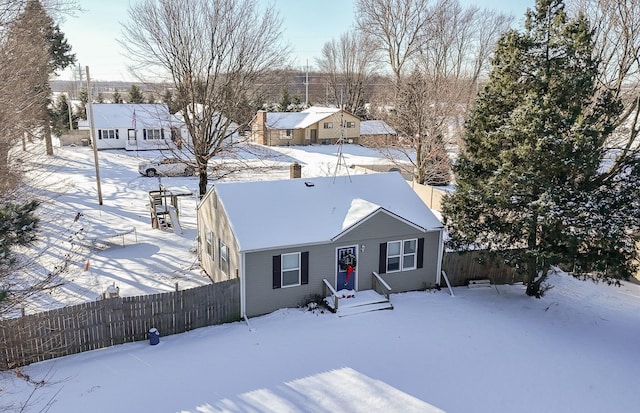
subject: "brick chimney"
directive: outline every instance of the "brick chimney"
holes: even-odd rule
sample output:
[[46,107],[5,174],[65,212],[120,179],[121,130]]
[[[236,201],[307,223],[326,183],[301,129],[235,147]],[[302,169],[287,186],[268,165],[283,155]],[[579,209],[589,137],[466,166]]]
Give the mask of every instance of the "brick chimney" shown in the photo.
[[263,110],[260,110],[256,113],[255,126],[252,128],[254,133],[254,140],[258,143],[264,145],[269,144],[266,138],[267,132],[266,130],[267,112]]

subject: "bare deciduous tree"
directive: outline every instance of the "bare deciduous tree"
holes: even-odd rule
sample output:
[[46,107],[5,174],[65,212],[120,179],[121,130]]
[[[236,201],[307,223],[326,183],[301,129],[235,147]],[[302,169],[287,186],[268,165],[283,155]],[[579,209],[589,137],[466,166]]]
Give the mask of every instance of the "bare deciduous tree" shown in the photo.
[[49,95],[48,84],[48,71],[44,70],[48,63],[48,50],[45,40],[41,37],[33,35],[31,27],[34,22],[26,18],[17,18],[5,29],[0,44],[0,71],[4,80],[0,85],[0,163],[0,175],[2,184],[1,193],[8,191],[18,182],[17,170],[11,167],[9,153],[20,141],[25,134],[32,133],[34,128],[43,117],[43,105],[47,100]]
[[628,163],[630,159],[640,159],[640,18],[640,0],[575,0],[568,2],[573,13],[586,13],[594,29],[595,55],[600,65],[598,82],[603,95],[610,92],[623,103],[624,109],[618,119],[616,132],[606,143],[609,148],[615,148],[619,156],[611,163],[608,176],[616,176]]
[[333,40],[324,44],[322,51],[322,57],[315,60],[321,71],[328,75],[328,82],[329,90],[336,102],[342,105],[344,109],[358,116],[365,116],[365,88],[369,83],[372,77],[376,72],[378,66],[377,47],[365,33],[352,31],[342,34],[339,40]]
[[146,0],[131,6],[129,13],[129,20],[124,26],[122,44],[135,64],[133,71],[145,77],[153,76],[163,79],[169,79],[175,89],[176,102],[182,113],[186,127],[193,141],[192,148],[200,178],[199,190],[202,195],[207,191],[208,161],[226,151],[232,151],[234,143],[230,138],[248,125],[249,121],[241,102],[252,102],[251,95],[259,95],[263,77],[272,69],[281,65],[287,57],[287,49],[281,46],[281,21],[272,6],[261,12],[253,0],[204,0],[189,2],[174,0]]
[[[462,120],[470,102],[477,91],[477,85],[488,64],[495,43],[500,35],[507,30],[512,19],[503,14],[474,7],[462,7],[457,0],[441,0],[430,9],[430,21],[422,27],[421,42],[415,46],[416,50],[410,61],[413,70],[410,76],[400,75],[397,79],[394,110],[385,117],[401,137],[400,145],[387,153],[390,159],[400,161],[397,166],[402,167],[408,162],[412,165],[414,179],[420,183],[440,185],[450,182],[450,172],[448,152],[457,145],[462,128]],[[397,159],[398,149],[403,153],[403,159]]]
[[356,10],[356,22],[358,30],[366,34],[377,44],[379,49],[386,55],[392,71],[396,79],[400,79],[406,65],[420,50],[425,41],[426,29],[431,20],[432,5],[429,0],[356,0],[355,4]]

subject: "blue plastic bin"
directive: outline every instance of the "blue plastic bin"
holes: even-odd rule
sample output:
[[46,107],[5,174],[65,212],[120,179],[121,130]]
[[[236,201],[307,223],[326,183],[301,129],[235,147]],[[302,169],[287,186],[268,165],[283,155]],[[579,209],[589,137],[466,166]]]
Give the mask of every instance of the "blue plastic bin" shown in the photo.
[[156,345],[158,344],[160,340],[160,336],[158,330],[155,328],[151,328],[149,331],[149,337],[150,345]]

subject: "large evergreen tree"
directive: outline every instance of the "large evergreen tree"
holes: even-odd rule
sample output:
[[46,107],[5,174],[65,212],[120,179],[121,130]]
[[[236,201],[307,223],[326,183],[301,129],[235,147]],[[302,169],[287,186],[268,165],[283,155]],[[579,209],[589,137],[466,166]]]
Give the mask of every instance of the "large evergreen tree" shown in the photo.
[[[563,0],[537,0],[535,11],[528,10],[524,33],[511,31],[503,35],[496,50],[488,83],[478,97],[467,121],[463,150],[455,166],[456,193],[445,198],[443,212],[453,246],[459,248],[485,248],[502,253],[507,263],[525,276],[528,295],[540,297],[544,292],[543,282],[551,266],[560,265],[578,275],[586,274],[607,279],[629,277],[634,270],[633,258],[637,255],[632,236],[638,233],[639,166],[637,157],[625,157],[624,148],[607,148],[613,129],[613,122],[622,106],[607,93],[597,93],[597,62],[593,58],[592,33],[587,20],[582,15],[570,20],[565,12]],[[623,160],[610,169],[607,160],[612,156]]]

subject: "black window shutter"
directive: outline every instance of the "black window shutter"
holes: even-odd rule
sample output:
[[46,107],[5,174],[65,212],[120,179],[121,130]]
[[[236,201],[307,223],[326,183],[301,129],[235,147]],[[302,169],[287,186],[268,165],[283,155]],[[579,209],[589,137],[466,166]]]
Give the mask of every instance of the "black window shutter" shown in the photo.
[[163,140],[165,138],[164,129],[161,129],[161,136]]
[[273,258],[273,289],[281,288],[281,256],[279,255],[274,255]]
[[417,258],[417,268],[423,268],[424,254],[424,243],[425,239],[424,238],[420,238],[418,239]]
[[102,139],[102,130],[98,130],[98,139]]
[[387,255],[387,244],[386,242],[384,243],[380,243],[379,254],[379,269],[378,274],[382,274],[386,273]]
[[301,284],[308,284],[309,282],[309,252],[307,251],[301,253]]
[[143,140],[146,140],[147,138],[147,130],[145,129],[143,129]]

